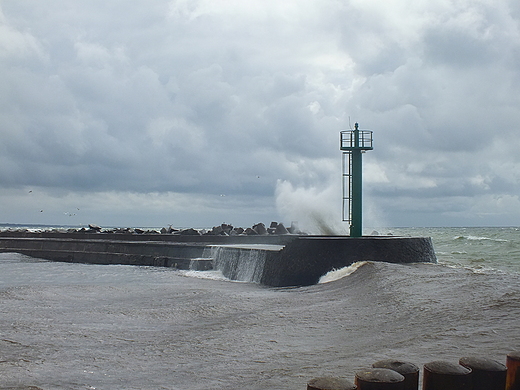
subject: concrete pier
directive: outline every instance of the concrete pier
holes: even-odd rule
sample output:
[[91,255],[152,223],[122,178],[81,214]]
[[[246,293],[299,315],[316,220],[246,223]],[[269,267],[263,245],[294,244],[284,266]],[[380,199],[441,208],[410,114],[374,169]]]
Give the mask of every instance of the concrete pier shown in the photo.
[[35,257],[56,261],[102,264],[118,264],[174,267],[181,269],[208,270],[217,266],[229,279],[253,278],[245,281],[254,281],[271,287],[313,285],[327,272],[347,266],[359,261],[380,261],[396,263],[437,262],[430,238],[418,237],[372,236],[358,237],[294,235],[290,234],[280,235],[222,236],[159,234],[129,234],[76,232],[70,233],[42,232],[37,233],[0,231],[0,252],[16,252]]

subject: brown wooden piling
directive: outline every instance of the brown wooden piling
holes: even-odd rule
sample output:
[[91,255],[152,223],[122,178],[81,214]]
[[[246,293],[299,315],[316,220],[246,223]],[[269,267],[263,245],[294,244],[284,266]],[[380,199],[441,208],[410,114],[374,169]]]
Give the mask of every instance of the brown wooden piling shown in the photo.
[[319,377],[311,380],[307,383],[307,390],[355,390],[358,388],[354,384],[346,379],[342,378],[332,377]]
[[459,360],[459,364],[472,370],[471,378],[473,390],[504,390],[506,382],[506,374],[507,370],[506,366],[494,360],[482,357],[464,357]]
[[520,390],[520,351],[516,351],[508,354],[506,359],[507,373],[506,386],[506,390]]
[[372,365],[375,368],[384,368],[393,370],[404,376],[404,390],[418,390],[419,378],[419,367],[412,363],[399,360],[388,359],[386,360],[382,360],[377,362]]
[[405,377],[397,372],[393,370],[385,368],[368,368],[356,372],[355,380],[358,390],[403,390],[405,389],[404,385]]
[[464,367],[460,365],[444,361],[434,361],[424,365],[423,376],[423,390],[471,390],[471,369]]

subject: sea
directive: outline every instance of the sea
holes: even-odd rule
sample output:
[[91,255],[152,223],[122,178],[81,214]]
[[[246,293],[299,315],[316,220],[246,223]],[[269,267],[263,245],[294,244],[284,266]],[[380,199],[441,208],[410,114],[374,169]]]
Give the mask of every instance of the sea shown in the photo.
[[393,359],[414,363],[421,369],[425,363],[441,360],[457,363],[461,357],[486,357],[504,364],[508,353],[520,350],[520,227],[414,228],[377,229],[379,234],[432,237],[438,264],[395,264],[375,262],[360,262],[324,275],[318,284],[306,287],[274,288],[252,283],[231,281],[214,271],[196,272],[154,267],[58,263],[11,253],[0,253],[0,388],[26,388],[32,385],[45,390],[71,389],[140,390],[274,389],[305,390],[308,380],[324,376],[345,378],[353,382],[357,372],[380,360]]

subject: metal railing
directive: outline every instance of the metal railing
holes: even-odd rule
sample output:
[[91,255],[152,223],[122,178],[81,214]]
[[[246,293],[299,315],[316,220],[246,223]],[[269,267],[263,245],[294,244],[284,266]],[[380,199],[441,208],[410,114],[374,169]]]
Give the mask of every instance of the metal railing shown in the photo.
[[[373,150],[373,132],[369,130],[349,130],[347,131],[340,131],[340,150],[352,150],[356,149],[365,150]],[[358,133],[358,138],[356,141],[356,133]]]

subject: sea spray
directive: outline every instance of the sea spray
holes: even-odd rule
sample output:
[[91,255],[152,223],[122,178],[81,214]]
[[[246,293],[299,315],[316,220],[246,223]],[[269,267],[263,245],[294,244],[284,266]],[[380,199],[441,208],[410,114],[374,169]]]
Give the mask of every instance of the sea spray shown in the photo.
[[326,221],[325,216],[317,211],[312,211],[309,216],[318,230],[318,234],[323,235],[331,236],[335,235],[339,235],[341,234],[338,229],[333,226],[329,221]]
[[287,220],[297,221],[301,230],[311,234],[332,235],[343,235],[348,233],[348,226],[341,224],[340,217],[341,213],[340,206],[337,196],[339,189],[337,185],[332,184],[319,189],[315,187],[294,187],[289,181],[278,181],[275,192],[276,196],[276,205],[279,213]]

